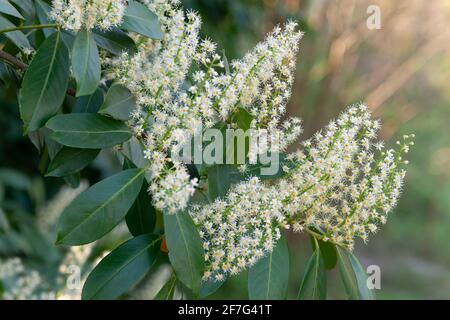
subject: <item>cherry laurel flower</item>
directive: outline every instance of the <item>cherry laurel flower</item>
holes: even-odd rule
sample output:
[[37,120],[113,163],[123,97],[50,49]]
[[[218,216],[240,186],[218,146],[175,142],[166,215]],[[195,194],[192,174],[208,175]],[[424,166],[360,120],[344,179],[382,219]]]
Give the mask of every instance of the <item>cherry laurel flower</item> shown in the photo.
[[200,232],[205,252],[206,269],[204,279],[223,280],[227,275],[237,273],[254,264],[257,260],[273,250],[279,237],[280,229],[292,229],[297,232],[304,231],[311,233],[323,240],[353,249],[354,239],[359,237],[366,241],[370,233],[376,232],[379,226],[386,223],[387,215],[395,206],[399,197],[405,173],[399,165],[408,163],[402,159],[402,155],[408,152],[413,136],[404,136],[399,150],[385,150],[375,140],[380,124],[372,119],[365,105],[357,105],[349,108],[336,120],[331,122],[324,130],[315,134],[313,138],[302,143],[302,147],[296,152],[289,155],[290,165],[285,167],[286,175],[274,185],[266,185],[256,178],[240,183],[229,192],[225,199],[216,201],[210,205],[192,208],[190,213]]
[[[161,42],[145,38],[137,41],[139,45],[138,53],[131,56],[125,52],[120,58],[105,61],[110,67],[110,78],[126,87],[135,95],[138,107],[133,112],[130,124],[136,136],[144,141],[151,178],[150,187],[155,207],[166,212],[173,213],[185,209],[199,181],[190,179],[185,166],[170,155],[178,154],[183,147],[190,142],[193,136],[221,121],[229,119],[241,106],[256,118],[251,125],[261,135],[265,134],[270,141],[281,141],[271,144],[273,152],[284,148],[300,134],[299,119],[291,119],[281,125],[281,119],[284,114],[292,85],[296,54],[302,33],[296,30],[297,26],[295,22],[288,23],[284,28],[278,27],[242,59],[233,62],[230,74],[223,73],[224,63],[216,51],[216,45],[208,39],[199,39],[201,20],[197,14],[191,11],[185,12],[178,7],[178,1],[143,1],[159,18],[165,35]],[[185,86],[190,68],[195,70],[191,76],[190,86]],[[267,151],[259,149],[251,154],[252,159],[259,153]]]
[[52,0],[52,10],[50,13],[50,17],[59,25],[64,29],[76,31],[86,27],[87,31],[96,27],[102,30],[107,30],[113,27],[121,24],[126,6],[126,0]]

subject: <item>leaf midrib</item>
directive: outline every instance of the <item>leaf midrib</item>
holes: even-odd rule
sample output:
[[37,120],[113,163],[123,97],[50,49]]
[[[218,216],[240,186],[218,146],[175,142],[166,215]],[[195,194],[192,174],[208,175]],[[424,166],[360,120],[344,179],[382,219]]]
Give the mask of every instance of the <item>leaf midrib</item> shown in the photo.
[[190,276],[192,283],[194,282],[194,274],[195,270],[193,268],[193,261],[191,257],[189,248],[182,225],[179,220],[179,215],[177,214],[175,214],[177,222],[177,225],[178,223],[180,229],[180,233],[183,239],[183,241],[189,262]]
[[[60,38],[60,33],[56,31],[56,35],[57,34],[53,52],[51,58],[51,59],[44,83],[37,102],[36,103],[36,107],[39,107],[41,103],[45,90],[46,91],[48,84],[49,79],[52,72],[53,71],[51,71],[55,62],[57,50],[58,50]],[[34,113],[30,120],[30,124],[31,123],[33,119],[35,114]]]
[[[145,251],[146,251],[161,239],[157,238],[149,244],[147,245],[136,254],[124,264],[119,268],[105,281],[103,283],[94,293],[91,297],[90,299],[94,298],[98,293],[102,289],[115,277],[127,266]],[[157,259],[154,259],[150,267],[151,268],[154,264],[156,260]]]
[[118,194],[122,193],[125,189],[129,187],[135,180],[143,174],[145,170],[141,169],[136,175],[125,184],[106,201],[89,214],[83,218],[79,224],[74,227],[74,228],[58,241],[60,243],[71,234],[73,234],[75,231],[95,214],[99,211],[103,209],[105,207],[111,202],[117,198]]
[[[348,270],[348,268],[347,264],[343,258],[343,256],[339,249],[338,248],[337,253],[340,257],[341,265],[346,274],[348,275],[349,283],[353,290],[352,289],[352,294],[357,293],[358,291],[358,289],[355,283],[355,281],[351,281],[352,279],[351,274],[351,270]],[[354,298],[354,296],[350,295],[350,298]]]

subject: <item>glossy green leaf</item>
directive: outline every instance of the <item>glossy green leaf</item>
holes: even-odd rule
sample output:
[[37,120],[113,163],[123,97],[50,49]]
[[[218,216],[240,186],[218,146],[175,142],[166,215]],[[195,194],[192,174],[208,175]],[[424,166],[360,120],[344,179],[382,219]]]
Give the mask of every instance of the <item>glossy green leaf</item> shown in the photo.
[[6,0],[0,0],[0,12],[13,16],[20,19],[24,19],[22,15],[17,11],[17,9]]
[[129,4],[125,12],[121,28],[126,30],[135,32],[153,39],[160,40],[162,39],[164,35],[162,31],[159,23],[156,14],[151,11],[144,5],[136,1],[129,1]]
[[124,142],[130,139],[132,135],[131,131],[123,122],[106,117],[101,115],[89,113],[84,113],[80,114],[70,114],[58,115],[49,120],[46,126],[54,131],[50,137],[63,145],[75,148],[79,148],[100,149],[110,147]]
[[174,269],[178,279],[194,292],[194,294],[198,294],[201,284],[204,267],[203,251],[202,242],[197,230],[190,216],[185,212],[181,212],[174,214],[164,214],[164,223],[166,240],[169,252],[169,258]]
[[77,90],[76,95],[77,97],[82,96],[89,95],[95,92],[99,84],[101,76],[101,70],[100,59],[98,49],[92,33],[85,29],[80,29],[77,34],[72,49],[72,67],[77,83]]
[[160,290],[157,294],[154,299],[157,300],[173,300],[173,298],[176,286],[177,278],[176,280],[176,276],[173,272],[171,276],[169,279]]
[[237,124],[240,129],[246,130],[250,129],[251,121],[252,123],[253,118],[249,113],[248,111],[243,108],[238,108],[236,112],[232,115],[232,121]]
[[[13,32],[9,32],[2,34],[2,35],[6,37],[16,46],[20,49],[22,50],[31,48],[31,46],[28,40],[28,39],[22,31],[11,31]],[[1,15],[0,16],[0,30],[2,29],[6,29],[13,28],[16,26],[7,19]]]
[[132,138],[123,144],[122,153],[138,168],[144,168],[149,162],[148,160],[144,158],[144,148],[141,141],[140,141],[135,137],[133,136]]
[[82,193],[76,198],[65,209],[61,215],[58,228],[57,244],[72,245],[80,245],[92,242],[100,238],[112,230],[125,216],[133,204],[138,195],[142,185],[143,180],[144,170],[138,169],[130,169],[121,172],[101,181]]
[[114,118],[120,120],[128,120],[132,111],[136,108],[136,104],[135,99],[131,92],[126,88],[118,84],[114,84],[108,91],[104,102],[100,109],[100,113],[109,115]]
[[318,242],[324,260],[325,268],[330,270],[334,268],[336,266],[337,262],[337,254],[335,245],[331,244],[330,242],[326,242],[322,241],[319,240]]
[[298,295],[298,299],[305,300],[322,300],[326,299],[327,286],[326,275],[325,263],[320,249],[316,249],[313,253],[308,262],[305,269],[301,285],[299,291]]
[[343,283],[349,299],[354,300],[371,300],[375,299],[373,290],[368,289],[366,281],[367,281],[367,275],[365,271],[362,267],[358,260],[352,253],[345,249],[337,246],[338,265],[339,263],[340,272]]
[[[148,185],[146,181],[144,181],[140,192],[133,205],[130,209],[126,216],[126,223],[130,232],[133,236],[137,236],[143,234],[152,233],[155,226],[156,220],[156,210],[152,204],[152,199],[148,191]],[[129,160],[125,157],[123,169],[135,168],[135,165]]]
[[286,298],[289,279],[289,255],[287,243],[285,237],[282,236],[271,253],[267,254],[267,256],[259,260],[254,266],[250,268],[248,275],[248,292],[250,300],[271,300],[269,299],[280,300]]
[[218,281],[214,279],[211,279],[205,282],[202,282],[199,298],[202,299],[207,297],[211,295],[217,291],[225,282],[225,280],[219,281]]
[[24,76],[22,87],[19,94],[20,112],[25,125],[25,131],[34,131],[43,126],[48,119],[57,113],[63,102],[68,84],[69,74],[69,54],[68,50],[62,41],[60,32],[56,32],[45,40],[38,50]]
[[62,177],[76,173],[80,171],[90,164],[97,156],[101,150],[95,149],[80,149],[67,147],[63,147],[56,155],[50,164],[46,175],[54,177]]
[[137,49],[133,39],[129,37],[126,33],[117,28],[113,28],[110,30],[105,31],[99,30],[94,30],[94,38],[98,46],[116,55],[119,55],[125,52],[131,54],[135,53]]
[[[49,15],[51,11],[51,6],[42,0],[36,0],[35,2],[36,12],[38,19],[41,24],[46,24],[50,23],[49,16]],[[55,29],[49,28],[44,28],[42,30],[46,38],[47,37],[48,37],[55,32]]]
[[220,164],[208,168],[208,191],[211,199],[221,198],[225,197],[233,182],[232,177],[232,173],[237,171],[235,167],[230,165]]
[[85,282],[82,293],[82,300],[99,300],[116,299],[133,287],[149,272],[155,263],[159,247],[160,237],[155,235],[147,234],[129,240],[114,250],[100,262],[90,274]]
[[73,107],[72,113],[97,113],[104,101],[103,92],[99,87],[93,94],[86,96],[84,96],[78,97]]
[[79,172],[72,174],[64,177],[64,180],[68,186],[69,185],[72,188],[78,188],[80,184],[81,180],[81,176]]

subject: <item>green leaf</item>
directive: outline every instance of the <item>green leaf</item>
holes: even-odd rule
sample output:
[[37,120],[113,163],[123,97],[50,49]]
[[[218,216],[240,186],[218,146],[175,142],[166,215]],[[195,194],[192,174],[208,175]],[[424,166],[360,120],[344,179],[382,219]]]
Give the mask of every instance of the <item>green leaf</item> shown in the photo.
[[79,148],[100,149],[110,147],[124,142],[130,139],[132,135],[131,131],[123,122],[96,114],[88,113],[70,114],[58,115],[49,120],[46,125],[50,129],[54,130],[50,137],[61,144],[75,148]]
[[116,299],[133,287],[149,272],[155,263],[160,241],[160,237],[150,234],[146,234],[132,239],[124,243],[114,250],[99,263],[89,275],[83,288],[82,295],[82,300],[99,300]]
[[208,168],[208,191],[211,199],[221,198],[225,197],[233,182],[232,177],[232,173],[238,171],[230,165],[220,164]]
[[89,95],[95,92],[99,84],[101,77],[101,70],[100,59],[98,49],[92,33],[85,29],[80,29],[77,34],[72,49],[72,64],[73,72],[75,76],[77,84],[77,90],[76,97]]
[[75,188],[74,189],[79,187],[81,180],[81,176],[79,172],[78,173],[72,174],[64,177],[64,180],[68,186],[69,185],[71,188]]
[[0,0],[0,12],[13,16],[20,19],[24,19],[22,15],[17,11],[17,9],[6,0]]
[[[156,210],[152,204],[152,199],[148,192],[148,185],[146,181],[144,181],[140,192],[133,205],[130,209],[126,216],[126,223],[130,232],[134,236],[136,236],[153,232],[155,226],[156,220]],[[135,165],[129,160],[125,158],[124,161],[124,169],[135,168]]]
[[217,291],[225,282],[225,280],[219,281],[218,281],[214,279],[210,279],[205,282],[202,282],[202,286],[201,286],[199,298],[202,299],[207,297],[211,295]]
[[87,96],[78,97],[73,107],[72,113],[97,113],[100,107],[103,103],[104,99],[103,95],[103,91],[99,88],[92,94]]
[[324,260],[325,268],[330,270],[334,268],[336,266],[337,262],[337,254],[335,245],[334,245],[329,242],[325,242],[321,240],[317,240]]
[[126,30],[135,32],[153,39],[160,40],[163,38],[164,34],[158,21],[156,14],[151,11],[144,5],[138,2],[134,1],[129,1],[129,4],[125,12],[121,28]]
[[118,55],[122,54],[124,52],[131,54],[135,53],[137,50],[136,46],[132,38],[131,38],[124,32],[117,28],[113,28],[110,30],[105,31],[94,29],[94,38],[98,46],[108,51],[113,54]]
[[187,212],[181,212],[174,214],[164,214],[164,223],[166,240],[169,251],[169,259],[174,269],[178,279],[194,292],[194,294],[198,294],[201,284],[204,267],[203,251],[202,242],[195,225],[191,218]]
[[100,109],[99,113],[110,115],[112,117],[119,120],[128,120],[132,111],[136,108],[136,102],[134,97],[130,91],[126,88],[118,84],[114,84],[108,91],[104,102]]
[[252,123],[253,118],[248,112],[246,109],[239,107],[235,113],[232,116],[231,120],[238,125],[238,127],[244,130],[246,130],[250,129],[251,121]]
[[19,95],[20,111],[22,119],[25,125],[25,131],[34,131],[43,126],[48,119],[57,113],[63,102],[68,84],[69,76],[69,52],[62,41],[60,32],[56,32],[45,40],[38,50],[25,74]]
[[375,299],[373,290],[368,289],[366,281],[367,281],[367,275],[356,257],[352,253],[345,249],[337,246],[338,263],[340,268],[341,277],[349,299],[354,300],[371,300]]
[[326,299],[326,291],[327,287],[326,282],[326,273],[324,260],[320,249],[318,247],[313,253],[308,262],[306,266],[301,285],[299,291],[298,295],[298,299],[305,300],[322,300]]
[[30,188],[31,186],[31,182],[29,178],[21,172],[14,169],[8,168],[0,168],[0,182],[3,184],[19,190],[26,190]]
[[141,142],[137,138],[133,136],[132,138],[123,144],[122,153],[138,168],[144,168],[149,162],[148,160],[144,158],[144,148]]
[[[36,0],[35,2],[36,12],[38,19],[41,24],[46,24],[50,23],[49,16],[49,15],[51,11],[51,6],[42,0]],[[48,37],[55,32],[55,29],[49,28],[44,28],[42,30],[46,38],[47,37]]]
[[286,298],[289,279],[289,255],[287,243],[285,238],[283,235],[274,248],[272,252],[265,257],[259,260],[254,266],[250,268],[248,275],[248,292],[250,300],[268,300],[272,299],[279,300]]
[[154,300],[173,300],[174,292],[175,292],[176,284],[177,279],[175,273],[172,273],[171,277],[169,279],[160,290],[154,298]]
[[62,177],[76,173],[80,171],[90,164],[97,156],[101,150],[95,149],[80,149],[67,147],[63,147],[56,155],[50,164],[46,175],[53,177]]
[[[31,46],[27,38],[22,31],[12,31],[12,32],[8,32],[3,34],[5,36],[10,40],[11,40],[13,44],[22,50],[24,49],[31,48]],[[7,29],[17,27],[7,19],[4,17],[0,15],[0,30],[5,29]]]
[[89,243],[95,241],[109,232],[123,219],[138,195],[142,185],[144,170],[140,169],[130,169],[121,172],[98,183],[76,197],[61,215],[58,228],[57,244],[72,245],[80,245]]

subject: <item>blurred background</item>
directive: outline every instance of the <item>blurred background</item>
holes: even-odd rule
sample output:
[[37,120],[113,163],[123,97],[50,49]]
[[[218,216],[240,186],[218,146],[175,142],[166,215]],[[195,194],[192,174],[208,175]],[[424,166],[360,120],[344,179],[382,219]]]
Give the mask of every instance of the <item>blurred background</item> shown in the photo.
[[[450,299],[450,86],[450,0],[421,1],[359,0],[183,0],[184,7],[199,11],[204,21],[202,32],[218,44],[220,50],[224,49],[229,60],[240,57],[260,40],[278,23],[291,19],[298,20],[305,35],[301,43],[297,72],[289,113],[303,118],[305,131],[301,139],[308,138],[348,105],[362,101],[366,102],[383,124],[381,136],[391,146],[402,134],[416,133],[416,144],[408,157],[410,162],[404,192],[399,205],[391,215],[386,226],[366,244],[358,243],[356,252],[363,265],[378,265],[381,269],[381,290],[377,291],[377,299]],[[2,82],[0,86],[0,259],[16,255],[47,279],[50,289],[64,281],[60,276],[69,259],[81,254],[54,248],[53,243],[54,221],[67,203],[89,183],[94,183],[101,177],[110,175],[119,165],[111,154],[101,154],[92,166],[83,173],[79,187],[74,189],[53,178],[43,178],[38,169],[45,161],[27,137],[23,137],[15,96],[15,86],[5,87]],[[306,261],[312,252],[307,237],[289,235],[291,255],[291,281],[289,298],[295,298]],[[246,273],[229,280],[212,298],[247,298]],[[344,291],[336,269],[329,274],[329,298],[345,299]],[[81,256],[88,261],[94,261],[99,252],[113,248],[118,237],[101,242],[95,249],[90,248]],[[158,285],[149,279],[149,284],[142,284],[131,297],[151,298]],[[12,76],[0,65],[1,79]],[[67,181],[73,185],[78,185],[78,181]],[[117,234],[124,236],[119,227]]]

